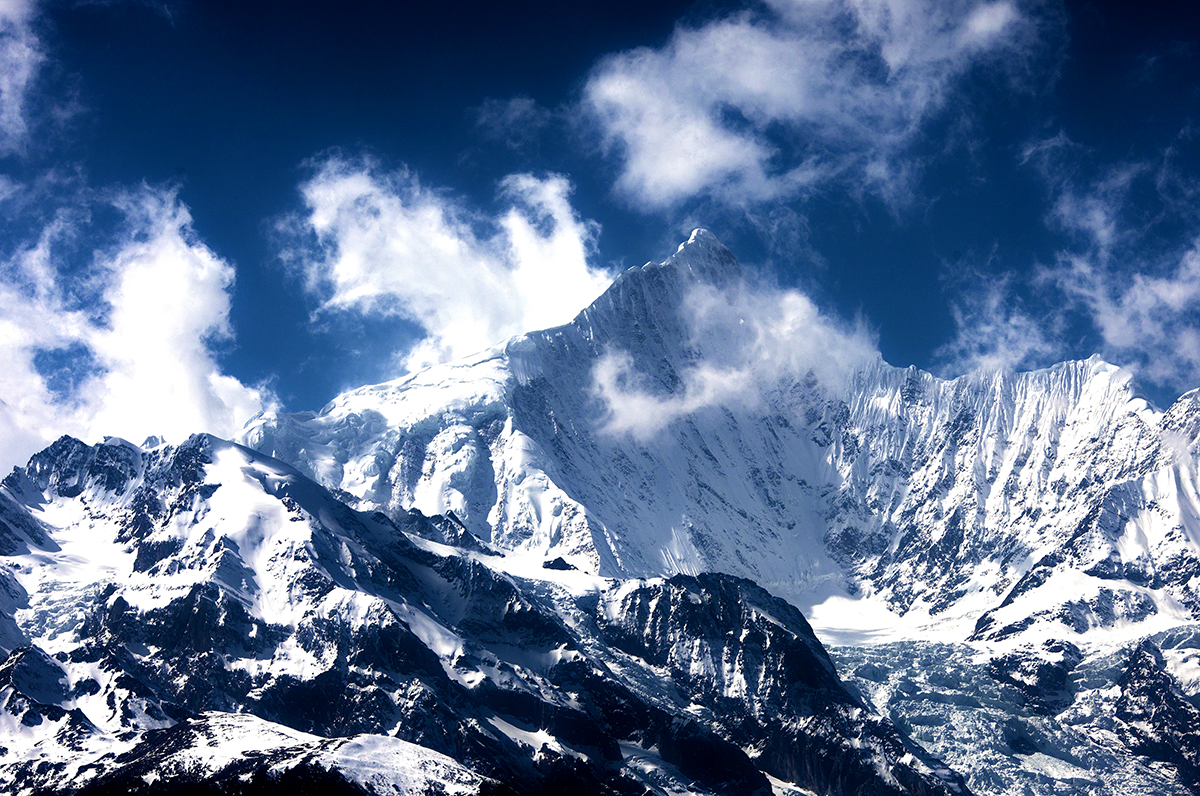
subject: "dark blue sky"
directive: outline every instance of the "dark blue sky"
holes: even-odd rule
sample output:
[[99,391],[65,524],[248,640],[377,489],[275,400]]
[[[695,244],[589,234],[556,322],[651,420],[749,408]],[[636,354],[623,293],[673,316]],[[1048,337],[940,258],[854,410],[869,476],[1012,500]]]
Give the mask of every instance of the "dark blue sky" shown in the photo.
[[[604,219],[603,251],[606,259],[637,262],[663,255],[664,222],[633,213],[608,197],[612,168],[559,140],[516,153],[481,134],[477,111],[484,101],[522,95],[552,107],[575,100],[588,69],[607,52],[663,41],[692,5],[623,2],[494,4],[390,4],[367,2],[338,4],[208,2],[169,4],[160,12],[139,4],[64,4],[51,8],[43,24],[60,79],[74,90],[82,107],[56,144],[32,158],[34,170],[62,162],[82,165],[92,184],[175,183],[203,241],[238,267],[232,318],[238,337],[223,359],[230,372],[247,382],[277,376],[280,396],[294,408],[318,408],[338,391],[363,381],[393,377],[385,362],[393,346],[407,344],[411,329],[364,319],[338,320],[352,328],[314,335],[308,318],[313,306],[280,267],[270,229],[274,218],[297,209],[297,190],[309,160],[333,149],[370,153],[393,165],[408,164],[427,182],[466,196],[484,208],[494,204],[498,180],[514,170],[566,170],[576,186],[576,200],[584,216]],[[361,350],[364,362],[346,363],[346,350]]]
[[[191,323],[200,375],[267,389],[289,410],[315,409],[344,388],[401,375],[406,351],[428,331],[443,351],[462,351],[432,293],[413,299],[403,283],[438,265],[410,264],[396,277],[384,261],[343,282],[338,268],[356,230],[369,238],[363,252],[396,248],[347,213],[392,196],[403,207],[440,212],[469,250],[504,271],[513,239],[502,219],[516,207],[542,232],[573,217],[592,274],[663,257],[695,226],[708,226],[740,257],[844,319],[865,318],[886,360],[951,375],[978,365],[1038,366],[1095,352],[1134,369],[1160,404],[1200,382],[1200,342],[1192,353],[1200,296],[1200,266],[1192,252],[1200,235],[1200,14],[1177,3],[876,2],[795,4],[635,3],[438,4],[227,2],[34,3],[5,21],[6,73],[28,72],[9,91],[2,174],[9,208],[0,231],[11,294],[43,302],[11,323],[42,315],[56,331],[36,333],[4,354],[45,382],[48,400],[89,412],[109,400],[76,388],[127,366],[112,348],[130,250],[168,227],[230,269],[205,281],[211,314]],[[354,175],[373,180],[371,196],[339,194],[338,224],[319,229],[320,195],[301,196]],[[569,210],[555,215],[534,199],[557,175],[570,185]],[[130,213],[131,196],[154,195],[157,209]],[[485,327],[503,330],[537,314],[517,312]],[[28,409],[10,424],[44,422],[53,412]],[[514,174],[530,174],[540,187],[512,187]],[[22,253],[45,255],[39,272]],[[37,281],[56,273],[52,291]]]

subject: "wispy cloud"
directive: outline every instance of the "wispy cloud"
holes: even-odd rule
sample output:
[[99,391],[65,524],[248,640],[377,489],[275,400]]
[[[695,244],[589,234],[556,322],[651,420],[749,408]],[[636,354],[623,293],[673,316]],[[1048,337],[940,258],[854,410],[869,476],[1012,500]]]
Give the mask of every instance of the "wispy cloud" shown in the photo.
[[696,27],[679,27],[663,49],[642,48],[609,56],[596,67],[584,90],[584,104],[599,123],[606,143],[622,160],[617,187],[626,197],[646,208],[663,208],[700,194],[738,204],[796,195],[834,178],[847,177],[891,199],[905,192],[912,166],[901,157],[930,116],[944,107],[958,79],[978,64],[1025,58],[1035,39],[1036,25],[1016,2],[937,2],[925,0],[771,0],[769,10],[740,12]]
[[529,96],[517,96],[506,100],[488,99],[474,110],[477,126],[486,138],[502,143],[514,150],[524,152],[535,149],[540,134],[556,120],[556,113],[540,105]]
[[854,370],[879,356],[875,338],[863,323],[849,325],[822,311],[802,292],[739,280],[721,286],[697,282],[684,297],[679,309],[689,362],[680,369],[678,386],[670,392],[652,385],[641,369],[650,363],[639,363],[631,353],[621,350],[608,351],[594,366],[592,392],[605,406],[603,432],[649,440],[679,418],[713,408],[755,408],[786,384],[812,378],[827,388],[837,389]]
[[[1171,393],[1200,386],[1200,213],[1194,201],[1200,194],[1200,183],[1174,162],[1179,141],[1165,148],[1159,156],[1098,165],[1091,162],[1096,155],[1061,133],[1026,146],[1021,162],[1038,170],[1049,192],[1048,226],[1062,236],[1049,264],[1036,266],[1024,276],[984,269],[951,302],[958,335],[938,352],[947,370],[958,372],[975,368],[1044,366],[1064,356],[1098,353],[1114,363],[1132,368],[1144,383]],[[1094,347],[1093,352],[1063,338],[1068,327]],[[1018,296],[1031,291],[1041,296],[1037,310]],[[1191,138],[1187,128],[1179,136]]]
[[[271,401],[269,393],[222,373],[216,347],[232,339],[229,314],[234,269],[197,239],[189,213],[172,190],[144,187],[62,208],[33,241],[17,248],[0,269],[0,462],[17,463],[59,434],[70,433],[90,440],[111,434],[139,441],[152,434],[174,440],[200,430],[228,436]],[[118,212],[123,220],[82,267],[68,265],[70,254],[79,250],[81,232],[96,233],[89,223],[91,211]]]
[[1176,392],[1200,385],[1200,214],[1193,201],[1200,193],[1200,183],[1176,163],[1177,150],[1195,136],[1187,127],[1156,157],[1111,164],[1082,174],[1078,166],[1080,150],[1061,134],[1052,140],[1053,145],[1036,149],[1039,165],[1055,196],[1049,221],[1071,236],[1071,244],[1060,249],[1054,263],[1040,272],[1040,280],[1061,290],[1069,306],[1084,314],[1096,332],[1103,356],[1134,369],[1144,381]]
[[1136,370],[1140,377],[1154,384],[1176,390],[1186,390],[1200,385],[1200,240],[1196,239],[1165,268],[1152,263],[1122,263],[1122,267],[1110,267],[1100,252],[1068,253],[1046,274],[1088,314],[1102,341],[1105,356]]
[[1062,321],[1061,316],[1038,316],[1028,311],[1018,297],[1014,285],[1016,278],[1012,273],[997,275],[975,272],[966,280],[959,280],[960,293],[949,302],[956,331],[955,337],[937,350],[934,356],[942,371],[951,377],[975,370],[1019,370],[1040,367],[1056,360],[1064,352],[1061,341]]
[[403,359],[409,370],[468,354],[518,333],[565,323],[606,288],[610,277],[588,264],[598,226],[580,218],[569,203],[570,185],[562,176],[511,175],[501,183],[501,193],[510,206],[497,217],[488,217],[444,193],[427,188],[408,170],[386,171],[370,161],[331,157],[319,163],[313,176],[300,187],[306,212],[283,223],[285,258],[302,274],[308,291],[320,300],[322,311],[396,315],[420,324],[426,335]]
[[21,151],[26,144],[29,125],[27,115],[28,94],[44,58],[41,45],[33,29],[35,3],[30,0],[1,0],[0,5],[0,155]]

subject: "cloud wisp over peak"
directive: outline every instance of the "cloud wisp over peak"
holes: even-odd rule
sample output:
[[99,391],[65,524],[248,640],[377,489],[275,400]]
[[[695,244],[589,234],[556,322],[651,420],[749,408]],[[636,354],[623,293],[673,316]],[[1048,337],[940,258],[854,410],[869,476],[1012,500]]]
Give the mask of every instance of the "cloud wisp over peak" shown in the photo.
[[605,409],[601,424],[603,433],[650,441],[677,419],[717,408],[758,408],[789,384],[808,382],[836,392],[856,369],[880,357],[874,335],[862,320],[849,324],[820,309],[805,293],[743,276],[723,285],[697,282],[687,289],[677,310],[688,356],[678,364],[678,386],[668,391],[652,383],[643,372],[657,363],[640,363],[632,352],[615,348],[604,353],[593,367],[591,391]]
[[490,218],[442,192],[427,188],[408,170],[386,171],[368,159],[350,160],[335,156],[323,160],[301,188],[305,212],[284,222],[285,257],[302,276],[308,292],[317,299],[322,313],[347,312],[401,317],[419,325],[426,335],[410,350],[402,353],[402,366],[409,370],[469,354],[522,332],[565,323],[607,287],[611,277],[589,263],[598,229],[595,224],[580,218],[570,203],[571,184],[560,175],[513,174],[502,180],[500,190],[508,209]]

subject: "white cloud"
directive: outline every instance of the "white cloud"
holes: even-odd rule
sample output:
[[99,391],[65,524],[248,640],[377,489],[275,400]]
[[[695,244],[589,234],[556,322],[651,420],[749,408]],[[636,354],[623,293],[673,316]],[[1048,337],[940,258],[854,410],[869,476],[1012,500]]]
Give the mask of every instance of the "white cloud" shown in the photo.
[[956,80],[982,59],[1019,52],[1029,40],[1031,25],[1014,3],[925,0],[773,0],[773,13],[733,15],[695,28],[679,27],[663,49],[638,49],[610,56],[597,66],[584,89],[584,103],[600,123],[606,143],[624,158],[617,188],[636,203],[662,208],[703,192],[731,202],[760,201],[797,193],[834,175],[851,173],[894,197],[909,169],[894,162],[931,114],[944,106]]
[[[264,390],[246,386],[221,371],[212,345],[233,336],[228,321],[234,270],[196,238],[189,213],[172,192],[145,188],[116,195],[111,202],[125,217],[116,242],[98,251],[85,276],[65,275],[56,253],[76,232],[71,214],[63,213],[46,227],[38,239],[3,264],[0,293],[0,462],[14,465],[61,434],[68,433],[91,441],[110,434],[139,441],[152,434],[175,440],[203,430],[228,437],[272,399]],[[66,354],[64,366],[75,376],[68,390],[56,389],[38,364],[38,357],[55,351]]]
[[385,172],[370,163],[331,158],[301,188],[307,215],[289,222],[287,231],[311,234],[315,245],[296,244],[286,254],[303,273],[309,291],[321,298],[323,310],[399,315],[420,325],[427,335],[406,357],[405,366],[411,369],[469,354],[521,332],[565,323],[607,287],[610,278],[587,263],[598,227],[579,218],[569,203],[570,184],[561,176],[512,175],[502,182],[503,196],[512,204],[498,219],[470,212],[445,194],[425,188],[408,171]]
[[995,37],[1003,33],[1005,29],[1015,22],[1019,16],[1015,8],[1010,2],[994,2],[981,5],[970,12],[963,27],[962,34],[965,39],[974,43],[985,44]]
[[1196,195],[1197,181],[1189,174],[1179,170],[1173,161],[1173,146],[1165,148],[1159,159],[1135,160],[1105,167],[1086,181],[1077,178],[1077,146],[1061,134],[1029,150],[1038,156],[1040,169],[1055,195],[1049,222],[1073,236],[1072,244],[1059,251],[1054,265],[1041,270],[1041,282],[1062,290],[1068,306],[1083,312],[1098,335],[1102,356],[1133,369],[1145,382],[1171,390],[1186,390],[1200,386],[1200,245],[1194,202],[1178,200],[1181,188],[1185,198]]
[[44,58],[39,42],[32,28],[35,3],[30,0],[0,0],[0,154],[21,151],[27,139],[28,125],[26,110],[28,91]]
[[1132,163],[1113,168],[1101,179],[1081,191],[1065,180],[1058,186],[1058,193],[1050,219],[1066,230],[1083,236],[1084,244],[1097,256],[1107,259],[1115,247],[1122,243],[1123,227],[1121,216],[1134,180],[1149,173],[1148,163]]
[[797,291],[751,285],[742,280],[722,287],[699,283],[687,293],[679,309],[688,337],[688,348],[696,362],[680,371],[680,386],[670,394],[654,389],[638,370],[638,364],[627,351],[608,351],[593,368],[593,392],[607,408],[602,430],[610,434],[627,434],[646,441],[679,418],[714,407],[755,407],[784,382],[813,376],[824,386],[836,389],[857,368],[880,355],[873,337],[862,325],[848,326],[822,313],[808,297]]
[[1057,318],[1040,318],[1029,314],[1015,297],[1014,276],[1010,274],[985,276],[977,273],[974,277],[980,284],[964,291],[950,306],[956,329],[956,338],[937,349],[935,358],[949,377],[971,371],[1018,370],[1044,366],[1062,353]]
[[[1051,265],[1036,268],[1026,287],[1032,287],[1042,309],[1034,314],[1017,297],[1018,277],[1014,274],[991,275],[983,288],[967,292],[951,305],[958,328],[957,337],[937,352],[949,369],[1044,366],[1065,355],[1083,356],[1094,352],[1137,373],[1142,382],[1172,392],[1200,387],[1200,241],[1194,202],[1185,200],[1200,194],[1195,180],[1172,163],[1173,151],[1169,146],[1159,158],[1088,168],[1091,153],[1062,134],[1029,144],[1020,161],[1037,167],[1051,194],[1048,225],[1066,235]],[[1066,328],[1093,347],[1082,350],[1063,339]]]
[[1156,384],[1182,390],[1200,386],[1200,278],[1200,240],[1195,240],[1191,247],[1179,256],[1174,267],[1159,275],[1106,268],[1098,258],[1085,255],[1065,255],[1062,262],[1048,274],[1067,294],[1081,304],[1089,314],[1105,346],[1105,355],[1136,370],[1140,376]]

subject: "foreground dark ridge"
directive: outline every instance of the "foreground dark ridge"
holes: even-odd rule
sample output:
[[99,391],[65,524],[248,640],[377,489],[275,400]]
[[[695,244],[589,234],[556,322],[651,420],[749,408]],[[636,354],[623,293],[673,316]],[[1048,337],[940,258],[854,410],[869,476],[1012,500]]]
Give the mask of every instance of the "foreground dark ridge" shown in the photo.
[[605,580],[572,570],[535,568],[519,574],[454,521],[410,512],[397,518],[354,511],[290,467],[225,441],[199,435],[180,446],[144,450],[115,439],[92,448],[66,436],[6,478],[0,491],[4,660],[0,667],[0,751],[5,791],[37,793],[195,792],[430,793],[627,793],[768,794],[767,777],[827,794],[965,794],[963,782],[846,689],[801,613],[744,579],[712,574],[657,580]]

